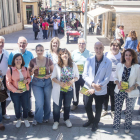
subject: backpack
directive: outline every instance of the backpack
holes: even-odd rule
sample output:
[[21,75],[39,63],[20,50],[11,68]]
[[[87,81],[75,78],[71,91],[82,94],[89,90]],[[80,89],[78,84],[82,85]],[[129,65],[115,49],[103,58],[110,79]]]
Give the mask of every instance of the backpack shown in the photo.
[[[12,75],[12,68],[10,67],[11,77]],[[25,68],[27,72],[27,67],[25,67]]]

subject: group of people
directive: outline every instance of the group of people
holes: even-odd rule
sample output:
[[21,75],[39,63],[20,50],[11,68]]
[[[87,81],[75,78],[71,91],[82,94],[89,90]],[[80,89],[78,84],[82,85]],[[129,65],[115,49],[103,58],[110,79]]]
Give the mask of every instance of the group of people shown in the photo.
[[[98,124],[100,121],[103,104],[106,112],[108,108],[109,95],[111,98],[111,115],[114,120],[113,125],[115,134],[119,131],[122,107],[124,100],[126,100],[125,127],[125,133],[129,133],[132,123],[132,118],[134,106],[136,101],[136,97],[130,99],[129,94],[137,89],[140,84],[140,74],[139,76],[140,69],[136,52],[132,49],[126,48],[122,54],[119,52],[120,42],[117,40],[112,41],[110,45],[110,51],[104,54],[104,45],[100,42],[96,42],[93,47],[95,52],[94,56],[90,51],[86,49],[86,43],[83,38],[79,38],[78,43],[78,48],[71,53],[65,48],[60,48],[60,40],[56,37],[52,38],[50,45],[50,51],[44,52],[44,46],[38,44],[35,49],[37,56],[35,59],[31,52],[26,50],[28,44],[26,37],[19,37],[18,42],[19,49],[9,54],[4,48],[5,38],[0,35],[0,69],[4,77],[3,82],[5,86],[5,89],[9,89],[11,99],[14,105],[15,114],[17,119],[16,126],[18,129],[21,125],[21,118],[23,115],[24,122],[26,127],[31,127],[27,117],[34,117],[32,124],[36,125],[40,123],[49,121],[51,110],[51,95],[53,100],[53,115],[54,123],[51,129],[55,130],[59,128],[60,111],[63,104],[64,111],[64,121],[67,127],[72,127],[72,124],[70,120],[70,110],[74,110],[78,107],[79,101],[79,92],[82,87],[86,88],[86,94],[83,95],[83,99],[88,121],[82,127],[86,127],[92,124],[92,131],[95,132],[98,128]],[[2,123],[2,119],[6,114],[2,114],[3,110],[6,110],[6,105],[4,109],[2,103],[0,103],[0,130],[6,129]],[[31,90],[32,88],[35,99],[35,114],[33,114],[31,103]],[[128,82],[129,88],[125,90],[122,90],[121,82]],[[95,100],[95,115],[94,117],[92,107],[93,97]],[[70,105],[73,98],[73,106]],[[19,83],[23,83],[21,87]],[[33,79],[30,78],[33,74]]]

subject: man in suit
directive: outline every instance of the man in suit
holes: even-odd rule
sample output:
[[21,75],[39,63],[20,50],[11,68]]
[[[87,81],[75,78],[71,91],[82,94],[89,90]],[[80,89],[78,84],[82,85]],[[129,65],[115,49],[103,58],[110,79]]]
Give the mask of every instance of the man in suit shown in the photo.
[[[93,123],[92,130],[94,133],[98,128],[98,124],[100,120],[102,108],[102,105],[104,101],[104,98],[107,93],[107,85],[109,81],[111,73],[112,68],[112,64],[110,60],[106,57],[103,55],[104,48],[103,44],[100,42],[96,42],[94,46],[95,54],[95,56],[88,58],[85,64],[83,75],[83,80],[84,78],[85,82],[84,88],[85,86],[88,90],[87,92],[91,95],[89,96],[84,96],[84,99],[85,109],[87,113],[88,118],[88,122],[87,122],[82,126],[85,127],[86,127]],[[95,118],[93,115],[92,107],[93,97],[95,100],[95,109],[96,107]]]

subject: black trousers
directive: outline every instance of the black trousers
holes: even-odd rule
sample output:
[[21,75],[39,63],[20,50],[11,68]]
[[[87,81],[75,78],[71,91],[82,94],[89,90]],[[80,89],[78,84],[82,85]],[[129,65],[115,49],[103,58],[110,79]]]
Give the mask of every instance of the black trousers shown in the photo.
[[37,38],[38,32],[34,32],[35,40]]
[[[6,113],[6,100],[3,102],[1,102],[2,111],[2,115],[5,115]],[[4,76],[3,83],[5,88],[7,89],[6,84],[6,76]]]
[[75,82],[76,93],[77,101],[78,102],[74,102],[73,100],[73,105],[77,106],[79,102],[79,95],[80,87],[83,87],[85,82],[82,77],[82,75],[78,76],[80,77],[79,80]]
[[110,96],[111,106],[111,111],[115,111],[115,106],[114,95],[114,91],[116,84],[114,84],[114,81],[110,81],[107,86],[107,94],[105,95],[104,102],[104,110],[107,111],[108,110],[108,106],[109,98]]
[[[94,123],[97,124],[99,123],[101,115],[102,107],[104,100],[105,95],[102,95],[98,96],[94,94],[89,96],[84,95],[84,100],[85,108],[87,115],[89,121]],[[93,97],[95,100],[95,109],[96,109],[95,113],[95,117],[94,118],[92,107]]]

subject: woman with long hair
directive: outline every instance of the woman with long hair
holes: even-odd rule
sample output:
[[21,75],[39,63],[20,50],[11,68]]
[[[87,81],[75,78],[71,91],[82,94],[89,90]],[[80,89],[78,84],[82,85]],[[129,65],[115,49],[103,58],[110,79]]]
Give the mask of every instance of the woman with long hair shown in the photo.
[[53,104],[53,117],[54,119],[53,130],[59,129],[58,128],[60,116],[60,110],[63,102],[64,110],[64,120],[67,127],[72,127],[72,125],[69,119],[70,107],[71,101],[74,96],[74,101],[76,101],[75,83],[79,78],[79,74],[78,69],[75,63],[72,62],[71,56],[68,50],[66,49],[60,49],[58,57],[58,64],[55,65],[52,75],[53,86],[52,92]]

